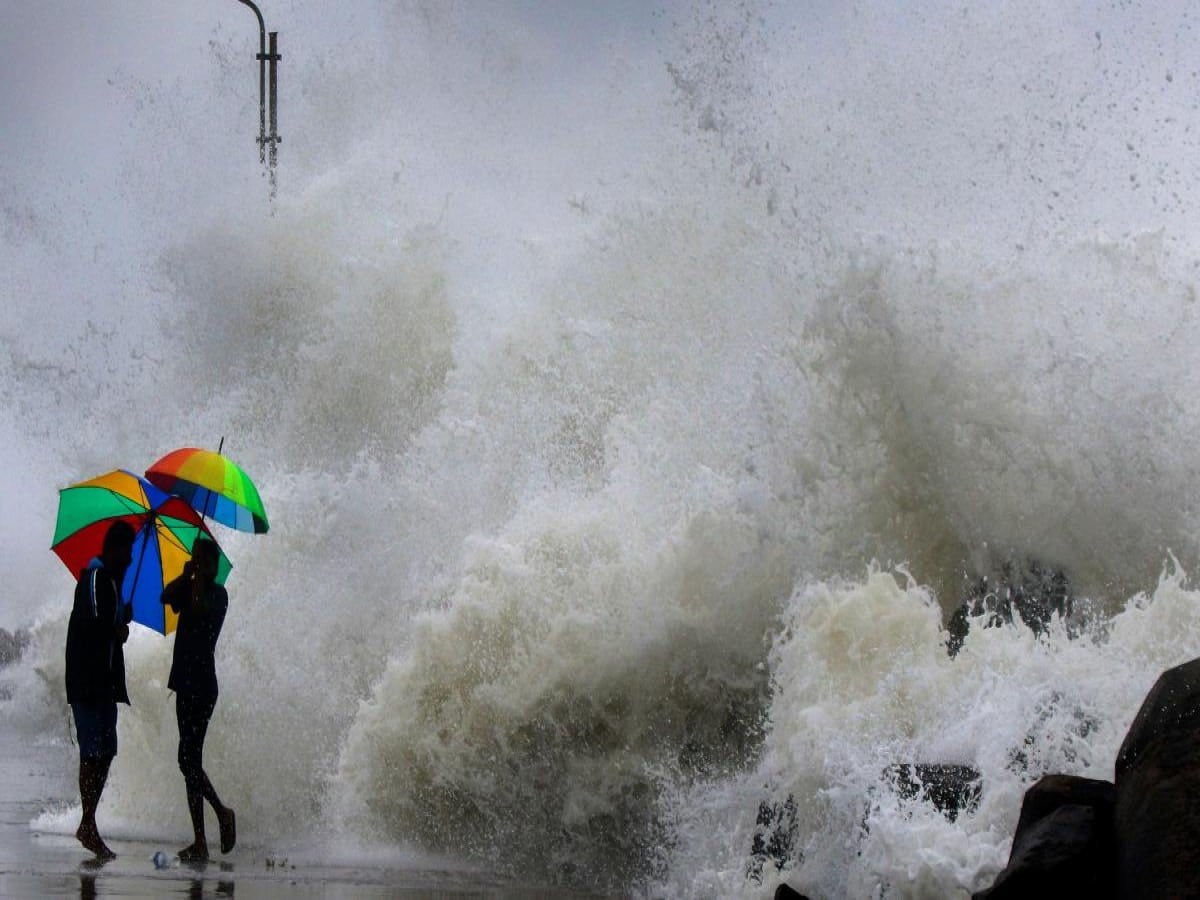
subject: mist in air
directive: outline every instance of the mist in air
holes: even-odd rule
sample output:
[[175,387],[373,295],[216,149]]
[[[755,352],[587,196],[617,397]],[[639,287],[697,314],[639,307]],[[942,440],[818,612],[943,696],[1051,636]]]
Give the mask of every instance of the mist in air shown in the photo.
[[[269,536],[225,535],[231,608],[217,658],[222,694],[207,749],[250,841],[400,859],[437,858],[535,880],[647,896],[768,897],[782,879],[816,896],[968,897],[1003,867],[1024,788],[1046,770],[1107,778],[1122,734],[1159,671],[1196,655],[1200,610],[1188,573],[1196,571],[1200,381],[1197,353],[1197,27],[1188,5],[1018,4],[976,9],[932,1],[901,10],[861,4],[269,3],[263,13],[281,38],[278,189],[274,201],[258,159],[257,24],[240,3],[0,4],[0,579],[0,627],[32,629],[25,659],[0,673],[0,715],[35,740],[66,739],[61,656],[72,580],[49,550],[59,487],[120,466],[139,472],[172,447],[218,443],[254,477],[271,516]],[[171,642],[137,629],[127,649],[132,696],[103,810],[115,837],[185,829],[184,811],[161,796],[176,774],[166,686]],[[946,656],[942,623],[974,579],[1015,559],[1063,571],[1084,614],[1038,638],[1023,626],[973,631],[958,658]],[[954,821],[890,795],[881,770],[902,760],[972,764],[984,777],[980,808]],[[758,803],[791,797],[799,807],[795,865],[746,880]],[[71,810],[43,814],[37,827],[70,831]]]

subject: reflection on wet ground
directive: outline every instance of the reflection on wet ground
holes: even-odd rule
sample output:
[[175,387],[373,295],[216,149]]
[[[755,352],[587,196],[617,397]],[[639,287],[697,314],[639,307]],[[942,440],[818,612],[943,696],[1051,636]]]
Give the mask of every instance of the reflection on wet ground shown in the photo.
[[[185,897],[189,900],[203,900],[203,898],[233,898],[236,894],[236,884],[232,881],[207,882],[200,877],[186,881],[167,881],[157,880],[146,886],[149,891],[148,896],[171,897]],[[140,896],[136,894],[123,893],[129,889],[129,885],[119,884],[109,885],[102,882],[102,889],[98,889],[98,873],[103,867],[102,863],[91,865],[84,863],[81,867],[79,878],[79,900],[93,900],[98,897],[127,896]],[[119,894],[111,889],[118,888]]]

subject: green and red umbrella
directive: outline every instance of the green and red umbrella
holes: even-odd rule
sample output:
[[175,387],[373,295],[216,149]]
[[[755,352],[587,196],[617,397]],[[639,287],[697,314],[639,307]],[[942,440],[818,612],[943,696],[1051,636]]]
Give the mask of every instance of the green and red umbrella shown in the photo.
[[238,465],[218,452],[189,447],[173,450],[146,469],[146,478],[161,489],[184,499],[203,516],[227,526],[249,533],[265,533],[270,529],[265,510],[256,486]]
[[[92,559],[101,554],[104,537],[111,525],[118,521],[127,521],[136,532],[131,564],[120,587],[123,601],[133,606],[133,620],[164,634],[174,631],[177,620],[175,613],[161,603],[160,596],[165,585],[180,575],[198,536],[213,538],[198,512],[182,499],[164,492],[148,481],[128,471],[117,470],[61,490],[56,527],[52,548],[76,579]],[[221,552],[216,581],[223,584],[231,568],[230,560]]]

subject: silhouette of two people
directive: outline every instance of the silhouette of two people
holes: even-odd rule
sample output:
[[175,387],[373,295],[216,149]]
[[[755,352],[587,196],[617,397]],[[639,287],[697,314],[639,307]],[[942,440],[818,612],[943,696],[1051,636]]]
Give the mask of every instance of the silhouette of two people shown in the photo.
[[[129,704],[123,653],[133,609],[122,601],[120,586],[131,561],[136,532],[127,522],[117,521],[106,532],[101,553],[80,574],[69,619],[66,646],[66,694],[73,715],[79,747],[79,787],[83,814],[75,836],[100,861],[116,856],[100,836],[95,816],[117,749],[117,703]],[[218,696],[214,654],[228,608],[228,592],[216,581],[220,552],[214,541],[198,538],[182,574],[165,588],[160,599],[179,615],[168,687],[175,692],[179,735],[178,762],[184,778],[188,810],[194,830],[194,841],[178,854],[183,862],[207,861],[209,854],[204,823],[204,801],[210,803],[218,819],[221,852],[228,853],[236,844],[236,818],[233,810],[222,803],[203,767],[203,745]]]

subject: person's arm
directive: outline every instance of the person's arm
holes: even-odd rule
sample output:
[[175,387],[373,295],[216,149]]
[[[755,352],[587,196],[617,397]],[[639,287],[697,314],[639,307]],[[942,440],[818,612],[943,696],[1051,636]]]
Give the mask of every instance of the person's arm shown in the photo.
[[78,635],[85,648],[85,653],[89,658],[98,655],[100,643],[107,641],[111,632],[109,626],[112,619],[101,620],[101,612],[98,606],[99,602],[95,588],[96,574],[94,569],[85,569],[81,574],[74,594],[74,612],[78,625]]
[[133,606],[131,602],[127,604],[118,594],[118,602],[121,608],[120,621],[122,624],[127,625],[132,621],[133,615]]
[[117,617],[117,623],[114,628],[114,634],[119,643],[124,644],[127,640],[129,636],[129,625],[132,621],[133,613],[132,603],[125,603],[122,598],[118,589],[116,600],[119,611]]
[[128,624],[132,619],[132,604],[124,604],[119,586],[106,570],[94,570],[89,576],[89,590],[93,595],[93,602],[97,615],[96,625],[101,632],[104,643],[109,646],[113,640],[121,644],[125,643],[129,634]]
[[190,573],[185,569],[184,573],[168,584],[164,589],[160,598],[161,602],[165,605],[169,605],[177,614],[183,611],[190,598],[192,583]]
[[92,570],[84,570],[80,575],[75,588],[71,621],[68,634],[67,650],[68,654],[67,667],[70,674],[68,681],[68,696],[81,701],[87,700],[102,694],[107,671],[108,649],[112,643],[112,621],[102,621],[96,606],[96,599],[92,590]]
[[122,644],[127,640],[129,632],[128,622],[132,619],[132,607],[123,604],[119,589],[108,572],[103,569],[89,568],[83,572],[76,590],[75,603],[81,614],[81,634],[89,656],[110,665],[113,642]]

